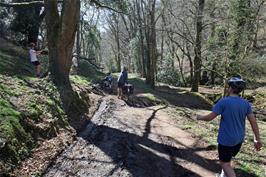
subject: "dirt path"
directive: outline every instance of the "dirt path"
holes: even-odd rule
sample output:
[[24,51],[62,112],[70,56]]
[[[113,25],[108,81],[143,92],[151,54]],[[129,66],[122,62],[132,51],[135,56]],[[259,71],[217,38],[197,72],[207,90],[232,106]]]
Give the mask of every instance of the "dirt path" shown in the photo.
[[128,106],[122,101],[110,96],[105,98],[98,111],[94,116],[84,132],[81,133],[79,138],[67,149],[62,154],[47,171],[44,177],[104,177],[108,176],[119,177],[117,176],[130,177],[198,177],[200,176],[209,177],[213,176],[218,171],[219,167],[216,160],[218,155],[213,151],[208,151],[207,145],[195,138],[190,134],[178,128],[170,117],[165,112],[166,107],[160,106],[145,108],[134,108]]

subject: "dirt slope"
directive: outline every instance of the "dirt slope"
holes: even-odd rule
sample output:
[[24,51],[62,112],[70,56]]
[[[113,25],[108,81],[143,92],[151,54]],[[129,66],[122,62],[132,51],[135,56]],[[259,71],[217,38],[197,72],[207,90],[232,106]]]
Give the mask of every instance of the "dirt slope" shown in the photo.
[[191,177],[208,176],[213,176],[219,169],[216,159],[218,155],[212,150],[208,151],[207,145],[192,136],[191,134],[181,130],[165,112],[166,107],[160,106],[145,108],[135,108],[127,106],[124,102],[110,96],[105,98],[98,111],[94,116],[84,132],[82,132],[76,142],[63,152],[62,154],[46,172],[43,176],[48,177],[80,176],[85,177],[117,176],[144,177],[176,177],[187,176]]

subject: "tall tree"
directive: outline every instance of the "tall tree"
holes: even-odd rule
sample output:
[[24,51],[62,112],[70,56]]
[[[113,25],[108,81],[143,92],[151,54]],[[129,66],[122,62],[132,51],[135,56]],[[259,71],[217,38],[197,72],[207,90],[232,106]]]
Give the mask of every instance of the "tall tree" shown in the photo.
[[64,0],[62,6],[61,12],[59,12],[58,7],[58,0],[44,0],[45,8],[47,13],[46,17],[47,29],[48,40],[49,56],[49,69],[51,73],[52,78],[55,83],[60,86],[70,86],[69,75],[70,70],[72,62],[72,51],[75,39],[75,35],[79,19],[80,9],[80,1],[78,0],[72,1],[74,0]]
[[145,29],[147,48],[147,68],[146,83],[152,87],[153,89],[155,86],[155,69],[157,61],[157,52],[156,33],[156,25],[155,12],[155,8],[156,0],[150,0],[148,1],[147,10],[147,25]]
[[242,60],[244,58],[251,41],[251,36],[253,33],[252,20],[253,22],[252,16],[252,12],[251,7],[250,0],[233,0],[231,3],[231,12],[233,20],[232,31],[230,32],[229,39],[229,67],[230,67],[228,72],[229,75],[236,74],[240,74],[241,70],[238,64],[238,62]]
[[198,92],[200,77],[201,73],[202,55],[201,57],[202,40],[203,22],[203,12],[204,8],[205,0],[198,0],[198,4],[196,20],[196,38],[194,51],[195,55],[194,60],[194,75],[191,91],[196,92]]
[[108,21],[109,27],[113,36],[114,36],[115,41],[116,45],[116,51],[115,58],[116,64],[116,68],[118,72],[121,70],[121,64],[122,60],[121,51],[121,47],[120,40],[121,42],[120,35],[120,27],[119,22],[120,18],[119,17],[116,13],[112,13],[110,19]]
[[[140,66],[142,67],[141,70],[141,75],[142,77],[146,77],[147,71],[146,73],[146,68],[145,51],[144,36],[143,27],[142,29],[143,21],[141,13],[142,5],[143,4],[142,1],[138,0],[135,0],[137,12],[137,19],[139,35],[140,46],[141,56],[142,65]],[[143,17],[144,19],[144,16]]]

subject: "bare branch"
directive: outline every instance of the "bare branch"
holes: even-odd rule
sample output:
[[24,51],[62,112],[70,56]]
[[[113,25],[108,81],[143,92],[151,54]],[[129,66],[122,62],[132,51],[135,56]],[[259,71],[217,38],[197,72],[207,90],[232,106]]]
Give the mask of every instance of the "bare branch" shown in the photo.
[[5,7],[17,7],[28,6],[43,5],[44,5],[44,1],[31,1],[29,2],[12,3],[8,3],[0,2],[0,6]]
[[99,8],[103,8],[111,10],[115,12],[123,14],[128,15],[127,13],[119,10],[111,7],[100,2],[96,0],[90,0],[90,3],[95,5],[95,6]]
[[[12,7],[27,7],[41,5],[43,6],[44,5],[44,1],[30,1],[28,2],[11,3],[8,3],[0,2],[0,6],[3,7],[11,8]],[[58,0],[58,3],[63,3],[63,0]]]
[[187,37],[180,33],[176,31],[169,30],[165,29],[156,29],[156,31],[164,32],[173,33],[171,34],[176,34],[187,41],[188,42],[193,45],[195,43],[193,41],[187,38]]

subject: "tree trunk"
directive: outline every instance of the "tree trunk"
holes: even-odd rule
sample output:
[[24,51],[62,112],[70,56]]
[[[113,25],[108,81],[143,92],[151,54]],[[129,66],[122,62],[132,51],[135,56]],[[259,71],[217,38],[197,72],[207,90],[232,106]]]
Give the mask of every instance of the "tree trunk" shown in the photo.
[[72,62],[72,51],[75,39],[75,35],[79,18],[80,8],[80,0],[71,1],[73,0],[64,0],[61,15],[60,17],[57,6],[57,0],[45,0],[45,8],[47,13],[46,17],[47,29],[48,40],[49,56],[49,71],[50,69],[52,79],[56,85],[70,87],[69,74]]
[[187,83],[186,85],[186,81],[184,75],[183,69],[183,65],[180,58],[176,52],[175,55],[177,59],[179,67],[180,73],[181,78],[185,87],[186,87]]
[[77,119],[82,115],[84,111],[87,111],[87,106],[79,99],[77,95],[73,90],[70,83],[69,76],[70,70],[72,63],[72,52],[75,40],[75,36],[79,19],[80,9],[80,0],[63,0],[63,6],[60,17],[58,10],[58,0],[44,0],[45,8],[47,13],[46,17],[47,31],[48,42],[49,56],[49,70],[51,74],[51,78],[54,83],[58,88],[63,105],[64,110],[69,117]]
[[214,85],[215,83],[216,73],[213,71],[216,71],[216,62],[214,61],[212,65],[211,78],[211,84]]
[[140,31],[139,29],[140,35],[141,51],[141,56],[142,66],[141,70],[142,68],[142,74],[141,72],[142,77],[147,77],[146,65],[145,52],[145,47],[144,42],[143,31],[140,26]]
[[[78,22],[76,32],[76,50],[77,56],[77,60],[78,62],[81,54],[81,23],[79,19]],[[79,16],[78,18],[80,18],[80,13]]]
[[193,78],[194,75],[193,64],[193,62],[192,58],[190,54],[190,50],[188,44],[186,44],[187,55],[188,61],[189,59],[190,73],[190,84],[192,87],[193,81],[194,76]]
[[[218,61],[214,60],[212,62],[212,68],[210,76],[211,74],[211,85],[214,85],[215,84],[216,72],[215,74],[217,62]],[[212,23],[211,26],[211,38],[214,38],[215,36],[216,24]],[[215,19],[215,15],[213,10],[210,14],[210,17],[213,19]],[[215,6],[214,7],[215,9]]]
[[118,22],[117,24],[117,33],[116,37],[117,49],[117,70],[120,71],[121,71],[122,67],[121,69],[121,52],[120,43],[120,39],[118,27]]
[[143,34],[142,25],[141,13],[140,9],[140,5],[141,1],[140,3],[138,0],[134,1],[136,2],[137,13],[138,17],[138,25],[140,38],[140,42],[141,46],[140,45],[141,55],[141,59],[142,63],[141,74],[142,77],[146,78],[147,74],[146,71],[146,67],[145,52],[144,38]]
[[116,50],[114,51],[115,55],[116,67],[116,69],[119,73],[121,69],[121,54],[120,37],[119,24],[119,20],[117,14],[113,13],[112,15],[111,13],[111,17],[109,21],[108,20],[109,26],[111,29],[112,34],[114,37],[116,45]]
[[200,78],[201,70],[201,62],[202,64],[201,53],[202,34],[203,26],[203,13],[205,0],[198,0],[198,7],[196,21],[196,41],[194,50],[195,54],[194,61],[194,76],[191,91],[194,92],[198,92]]
[[121,54],[120,39],[119,24],[118,18],[119,18],[118,16],[114,15],[115,27],[115,37],[117,48],[117,71],[121,71],[122,67],[121,69]]
[[171,55],[172,55],[171,62],[171,66],[172,68],[170,69],[174,69],[174,59],[176,55],[176,50],[175,46],[173,42],[171,42],[172,47],[171,45],[172,49],[171,52],[172,50]]
[[148,16],[147,20],[148,20],[146,36],[148,52],[147,61],[147,75],[146,82],[151,88],[155,88],[155,70],[157,58],[156,32],[155,25],[156,25],[155,16],[155,0],[149,0],[148,7],[149,13],[148,11]]

